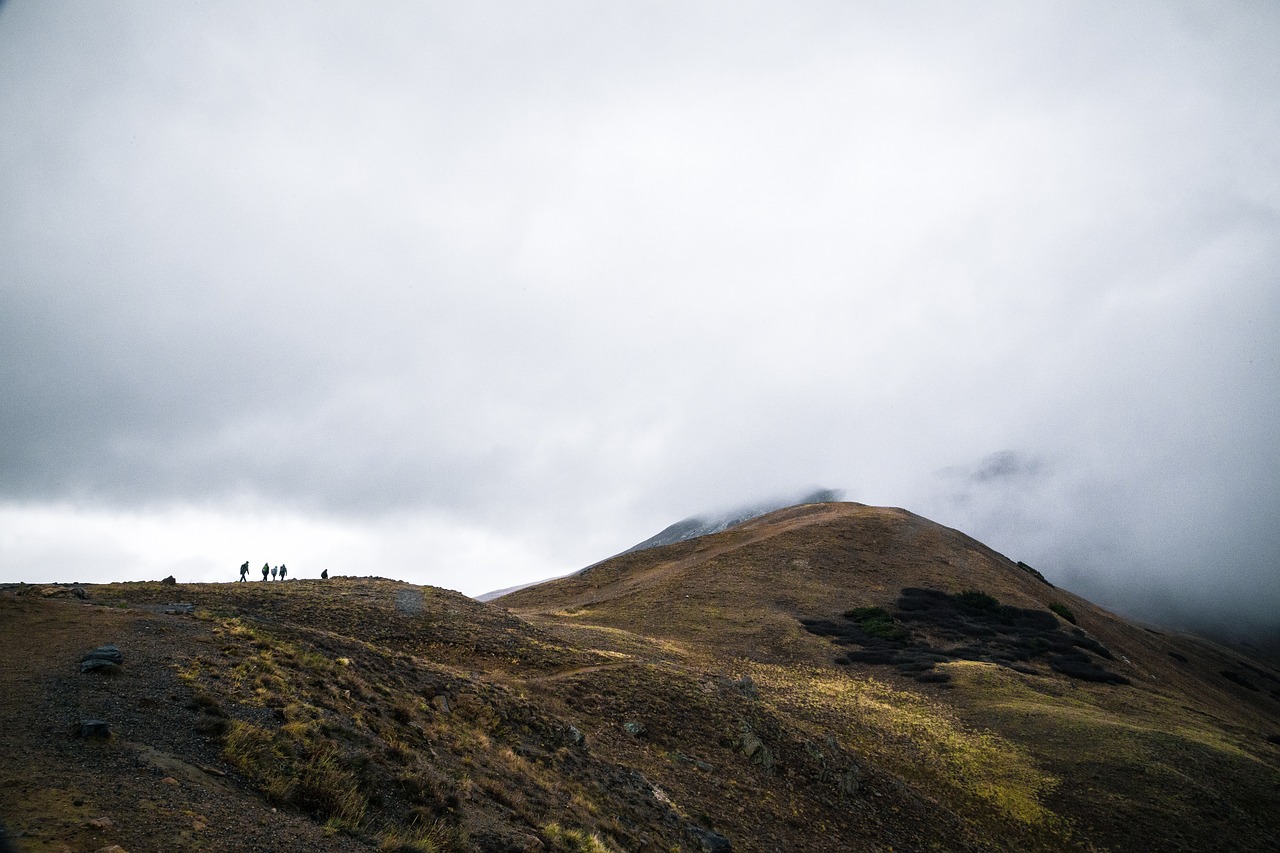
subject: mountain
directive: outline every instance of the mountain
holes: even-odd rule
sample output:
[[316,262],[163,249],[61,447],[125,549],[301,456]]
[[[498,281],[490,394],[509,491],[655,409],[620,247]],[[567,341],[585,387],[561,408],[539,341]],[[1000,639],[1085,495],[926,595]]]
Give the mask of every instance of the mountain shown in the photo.
[[[817,489],[796,500],[778,499],[748,505],[724,512],[690,517],[669,526],[653,536],[625,550],[623,554],[675,543],[723,531],[749,520],[779,509],[796,505],[830,502],[840,499],[839,490]],[[476,596],[476,600],[484,602],[492,601],[505,595],[555,579],[531,582],[488,592]],[[579,571],[589,571],[590,567]]]
[[[1200,639],[1131,623],[1073,595],[963,534],[899,509],[824,502],[773,511],[714,534],[622,554],[581,572],[482,603],[448,591],[375,578],[212,584],[11,585],[0,590],[0,809],[20,850],[258,850],[293,849],[413,851],[1271,850],[1280,846],[1280,675],[1270,664]],[[104,651],[81,673],[82,656],[112,643],[123,659]]]

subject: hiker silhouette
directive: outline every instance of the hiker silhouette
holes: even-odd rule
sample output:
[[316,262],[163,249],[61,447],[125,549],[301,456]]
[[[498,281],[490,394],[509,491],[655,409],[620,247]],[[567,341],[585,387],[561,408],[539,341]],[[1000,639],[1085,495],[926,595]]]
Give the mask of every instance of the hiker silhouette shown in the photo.
[[287,571],[285,564],[281,564],[279,568],[279,576],[281,580],[285,579]]
[[326,569],[322,571],[321,576],[322,579],[328,579],[328,574],[327,569]]
[[264,563],[264,565],[262,568],[262,576],[263,582],[267,580],[269,574],[270,568],[268,564]]
[[271,567],[271,576],[273,580],[277,578],[278,572],[278,567]]
[[241,582],[246,581],[249,568],[249,562],[245,561],[243,565],[240,568],[240,574],[239,581]]

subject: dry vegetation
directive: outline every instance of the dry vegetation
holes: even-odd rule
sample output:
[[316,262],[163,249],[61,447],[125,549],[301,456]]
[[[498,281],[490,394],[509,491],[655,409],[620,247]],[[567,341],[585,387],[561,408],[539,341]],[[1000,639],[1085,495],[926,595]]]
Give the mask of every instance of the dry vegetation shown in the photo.
[[[91,850],[117,843],[126,850],[277,850],[283,838],[305,849],[405,851],[703,851],[1276,849],[1280,818],[1280,678],[1265,664],[1203,642],[1131,626],[963,536],[902,511],[837,504],[792,508],[704,539],[621,556],[577,575],[482,605],[454,593],[373,578],[214,585],[119,584],[85,587],[83,600],[68,587],[12,587],[0,593],[0,707],[3,717],[0,810],[22,851]],[[80,655],[111,641],[126,657],[116,673],[78,673]],[[1079,679],[1051,660],[1075,652],[1117,676],[1113,683]],[[74,724],[87,716],[109,721],[113,734],[104,742],[73,737]]]

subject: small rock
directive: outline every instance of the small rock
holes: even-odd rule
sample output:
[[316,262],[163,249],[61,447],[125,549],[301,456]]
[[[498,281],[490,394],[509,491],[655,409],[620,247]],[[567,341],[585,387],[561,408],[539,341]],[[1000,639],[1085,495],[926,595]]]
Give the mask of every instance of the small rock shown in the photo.
[[161,779],[161,783],[172,786],[178,786],[180,783],[175,777],[167,776]]
[[103,659],[92,659],[81,662],[80,668],[81,674],[97,671],[106,674],[113,674],[121,668],[116,664]]
[[443,714],[449,714],[451,710],[449,701],[447,697],[443,695],[437,695],[431,699],[431,705],[439,712]]
[[105,739],[110,738],[111,734],[109,724],[105,721],[94,719],[85,719],[80,722],[78,730],[78,736],[82,738],[88,738]]
[[697,843],[702,853],[732,853],[732,845],[728,838],[720,834],[696,825],[689,825],[685,830]]
[[85,662],[93,660],[101,660],[115,664],[123,664],[124,660],[123,655],[115,644],[105,644],[94,649],[82,656],[81,661]]
[[713,772],[714,767],[708,763],[691,756],[677,752],[672,755],[677,760],[693,765],[702,772]]
[[114,826],[114,822],[109,817],[104,816],[88,820],[86,825],[101,829],[106,829]]
[[740,692],[744,696],[750,699],[758,699],[759,695],[758,691],[751,676],[746,675],[736,681],[732,682],[732,686]]
[[572,725],[568,725],[565,732],[567,740],[571,745],[580,746],[585,743],[585,735],[576,727]]
[[772,751],[766,746],[760,738],[750,731],[746,731],[743,735],[741,748],[744,755],[767,771],[772,771],[775,761]]
[[842,794],[849,796],[855,794],[860,787],[861,770],[855,766],[840,776],[839,789]]
[[647,729],[643,723],[632,721],[623,723],[622,728],[625,733],[633,737],[639,737],[645,734]]
[[129,853],[125,849],[118,845],[111,845],[93,852],[96,853]]
[[81,600],[84,600],[88,598],[87,591],[81,587],[74,587],[71,591],[72,595]]
[[170,575],[161,580],[160,583],[165,584],[176,584],[176,580],[174,576]]

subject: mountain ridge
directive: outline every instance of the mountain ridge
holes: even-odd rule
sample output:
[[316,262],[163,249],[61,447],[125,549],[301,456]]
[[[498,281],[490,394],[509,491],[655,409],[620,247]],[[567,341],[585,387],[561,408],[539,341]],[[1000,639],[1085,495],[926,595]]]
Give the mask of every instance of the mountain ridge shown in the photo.
[[[585,570],[484,604],[454,592],[378,578],[211,584],[8,585],[0,591],[0,748],[14,759],[0,767],[0,809],[21,850],[95,849],[116,843],[129,852],[172,849],[273,850],[283,832],[314,849],[402,851],[704,851],[1273,849],[1280,832],[1280,673],[1266,663],[1194,637],[1137,625],[1069,593],[969,536],[900,509],[830,502],[784,508],[709,535],[618,555]],[[124,657],[116,672],[78,672],[81,654],[113,642]],[[86,718],[110,726],[106,740],[75,736]]]

